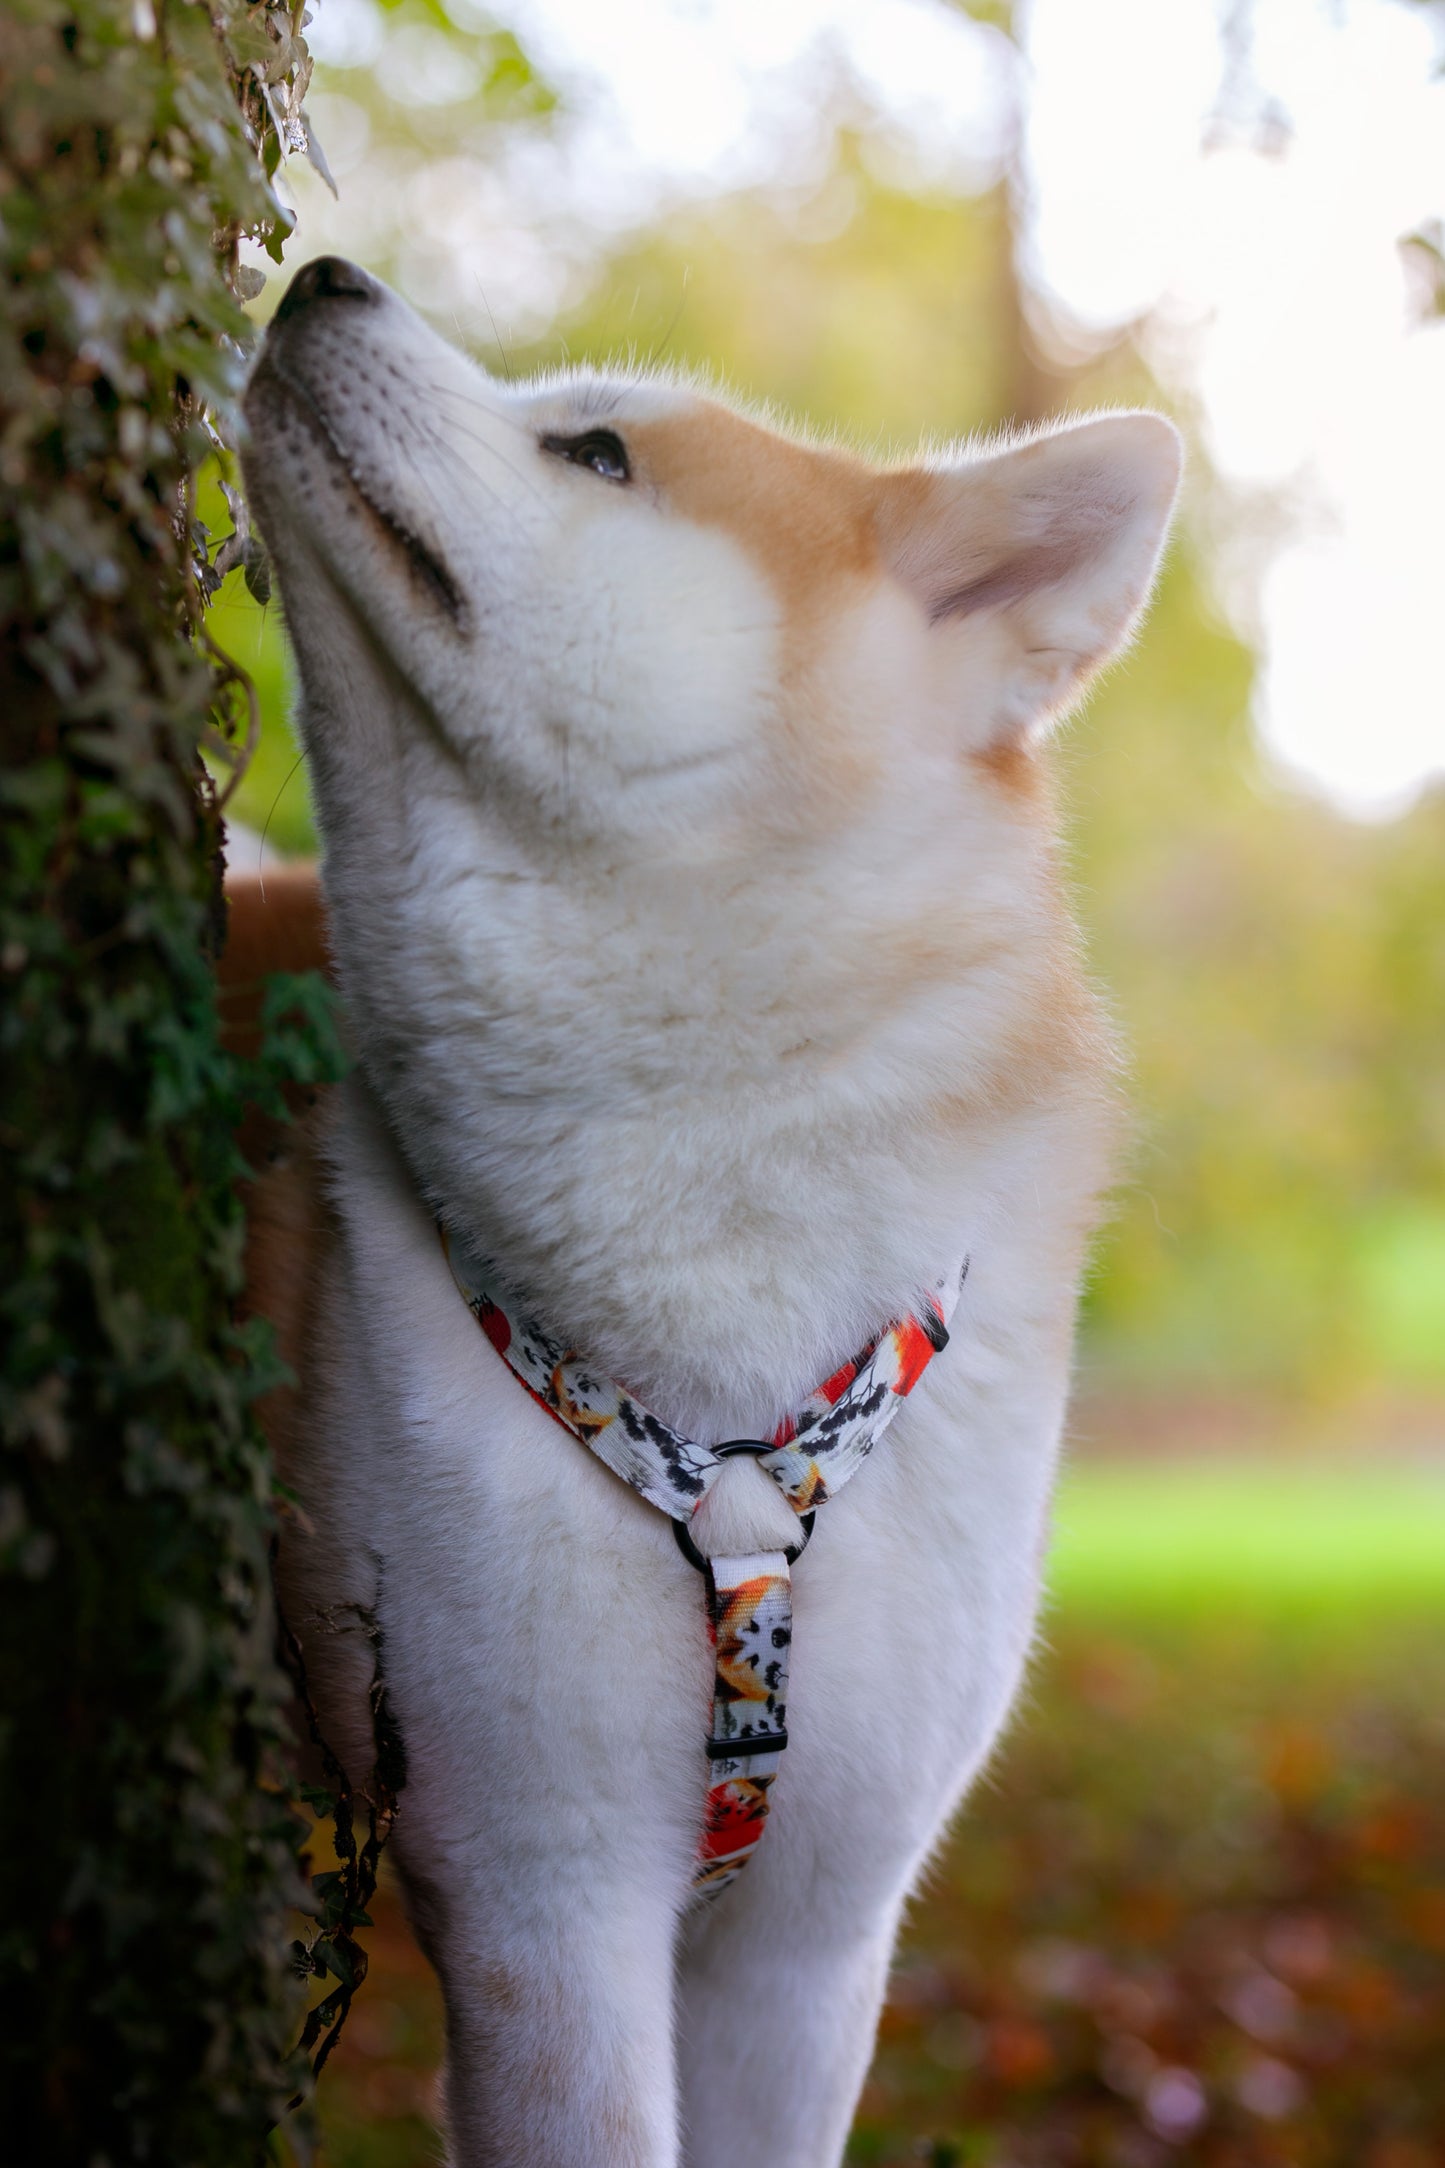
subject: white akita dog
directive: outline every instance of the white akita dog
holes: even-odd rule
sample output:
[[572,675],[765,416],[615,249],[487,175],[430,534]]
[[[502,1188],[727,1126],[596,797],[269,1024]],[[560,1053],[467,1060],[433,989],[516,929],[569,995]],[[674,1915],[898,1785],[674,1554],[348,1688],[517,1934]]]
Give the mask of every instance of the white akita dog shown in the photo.
[[1152,580],[1179,472],[1177,436],[1157,415],[1116,412],[1029,438],[884,467],[782,434],[679,382],[581,372],[519,386],[490,380],[363,272],[327,259],[298,274],[269,333],[249,391],[249,490],[277,563],[297,657],[334,952],[358,1063],[331,1112],[322,1210],[306,1230],[295,1193],[261,1241],[303,1385],[281,1445],[305,1514],[283,1543],[283,1589],[330,1734],[356,1766],[368,1765],[374,1617],[408,1771],[394,1845],[412,1916],[446,1993],[448,2139],[458,2168],[826,2167],[845,2147],[905,1899],[1007,1712],[1030,1644],[1068,1376],[1075,1295],[1112,1131],[1111,1060],[1061,894],[1042,742],[1048,724],[1130,634]]

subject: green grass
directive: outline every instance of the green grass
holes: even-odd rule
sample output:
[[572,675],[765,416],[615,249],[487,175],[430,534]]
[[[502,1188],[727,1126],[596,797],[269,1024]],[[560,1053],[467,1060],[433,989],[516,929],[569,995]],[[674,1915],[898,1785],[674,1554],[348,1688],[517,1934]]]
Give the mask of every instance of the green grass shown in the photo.
[[1399,1466],[1264,1466],[1242,1462],[1118,1463],[1072,1470],[1060,1490],[1049,1579],[1056,1613],[1066,1619],[1113,1612],[1218,1615],[1233,1606],[1299,1616],[1319,1625],[1375,1614],[1445,1614],[1445,1472]]

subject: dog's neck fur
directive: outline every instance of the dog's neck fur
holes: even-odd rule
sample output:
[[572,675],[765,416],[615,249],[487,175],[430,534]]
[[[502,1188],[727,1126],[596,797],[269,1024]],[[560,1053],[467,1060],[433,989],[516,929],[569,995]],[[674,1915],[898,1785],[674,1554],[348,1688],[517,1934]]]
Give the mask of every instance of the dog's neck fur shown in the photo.
[[[439,1000],[426,1038],[406,1028],[415,1002],[390,1001],[366,942],[367,997],[356,1002],[364,1070],[427,1203],[486,1256],[550,1326],[620,1379],[667,1421],[703,1440],[766,1433],[856,1346],[914,1303],[920,1289],[965,1250],[977,1256],[985,1283],[990,1230],[1042,1188],[1053,1206],[1059,1283],[1067,1286],[1106,1160],[1108,1048],[1070,963],[1071,940],[1038,824],[1017,821],[996,908],[981,939],[977,907],[949,909],[947,869],[920,844],[897,864],[899,956],[863,943],[851,963],[827,945],[826,924],[846,907],[847,852],[827,854],[806,890],[814,920],[781,925],[739,903],[740,870],[611,868],[595,883],[492,882],[465,984]],[[354,860],[342,838],[329,866],[344,983],[351,971],[347,929],[405,922],[410,902],[368,852]],[[389,950],[409,978],[425,970],[425,927]],[[786,990],[761,1008],[738,991],[753,967]],[[918,952],[919,895],[936,884],[930,955]],[[508,988],[531,983],[532,1005],[511,1029]],[[586,983],[557,982],[557,957],[569,956]],[[997,956],[1007,956],[1007,1001],[997,1000]],[[571,1043],[576,1013],[592,1019],[586,1042]],[[444,822],[428,835],[434,864],[444,848]],[[637,926],[654,930],[639,956]]]

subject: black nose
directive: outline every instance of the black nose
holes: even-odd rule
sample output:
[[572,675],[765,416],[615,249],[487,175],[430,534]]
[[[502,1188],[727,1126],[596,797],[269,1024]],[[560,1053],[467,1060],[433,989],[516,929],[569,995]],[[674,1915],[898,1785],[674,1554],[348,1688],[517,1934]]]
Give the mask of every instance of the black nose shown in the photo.
[[378,298],[382,290],[378,282],[353,263],[338,257],[324,256],[307,263],[296,274],[276,310],[276,320],[283,321],[315,302],[332,299],[370,302]]

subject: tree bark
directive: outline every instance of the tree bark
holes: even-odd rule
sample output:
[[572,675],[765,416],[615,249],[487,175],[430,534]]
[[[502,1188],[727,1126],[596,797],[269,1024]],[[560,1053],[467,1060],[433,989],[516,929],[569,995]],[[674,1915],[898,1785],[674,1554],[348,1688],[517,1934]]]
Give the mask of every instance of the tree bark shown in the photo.
[[232,1321],[242,1232],[234,1188],[241,1072],[219,1045],[212,963],[221,928],[219,813],[198,755],[219,683],[190,636],[209,573],[189,507],[211,417],[226,428],[245,323],[230,282],[237,233],[275,234],[282,215],[268,185],[306,65],[297,9],[227,0],[10,0],[0,24],[0,240],[8,297],[0,338],[0,778],[5,1197],[0,1242],[5,1367],[0,1392],[0,1981],[0,2080],[9,2157],[39,2164],[253,2164],[295,2080],[284,1914],[298,1887],[295,1824],[278,1777],[284,1686],[275,1661],[269,1574],[270,1472],[248,1403],[269,1382],[256,1345]]

